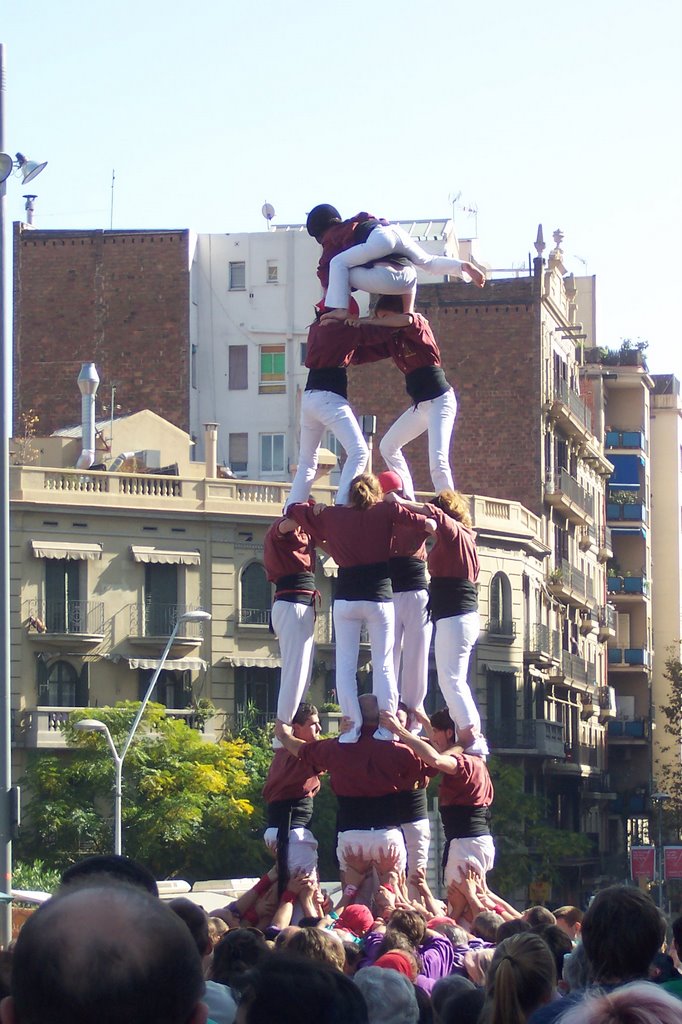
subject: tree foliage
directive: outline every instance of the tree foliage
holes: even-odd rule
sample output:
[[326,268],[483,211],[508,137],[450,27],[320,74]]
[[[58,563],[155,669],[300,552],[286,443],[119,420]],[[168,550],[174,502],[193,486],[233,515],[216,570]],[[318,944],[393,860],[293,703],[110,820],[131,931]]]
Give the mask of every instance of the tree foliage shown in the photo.
[[556,881],[561,877],[562,859],[586,856],[591,849],[588,837],[548,825],[545,802],[541,797],[525,792],[523,772],[521,768],[493,757],[488,764],[495,788],[495,798],[492,810],[492,829],[496,845],[496,865],[491,877],[494,889],[503,893],[526,886],[532,881]]
[[682,767],[681,752],[682,730],[682,663],[679,659],[679,646],[670,648],[665,664],[664,678],[668,681],[667,701],[659,706],[662,723],[662,730],[665,735],[660,744],[659,755],[656,759],[656,784],[659,791],[667,793],[670,799],[663,803],[663,820],[666,840],[675,843],[682,841]]
[[[254,873],[263,861],[262,845],[257,838],[263,822],[257,803],[264,775],[263,752],[240,737],[209,744],[184,722],[169,719],[161,705],[149,704],[124,762],[122,812],[125,853],[145,863],[158,877],[181,875],[189,880]],[[17,846],[18,855],[29,861],[39,856],[47,865],[62,869],[87,853],[112,851],[112,834],[114,763],[102,734],[80,732],[73,727],[79,719],[93,717],[107,724],[117,749],[121,750],[139,705],[135,702],[120,702],[113,707],[75,711],[64,729],[72,751],[65,756],[37,755],[29,763],[23,783],[29,794],[26,817]]]

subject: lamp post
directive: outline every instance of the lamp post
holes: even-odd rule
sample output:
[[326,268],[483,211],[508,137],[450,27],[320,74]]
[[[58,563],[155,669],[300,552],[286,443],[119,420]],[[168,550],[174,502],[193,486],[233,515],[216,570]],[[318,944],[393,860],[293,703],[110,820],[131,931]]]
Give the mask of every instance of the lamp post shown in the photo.
[[201,609],[186,612],[179,616],[173,629],[132,724],[120,753],[118,751],[106,723],[93,719],[84,719],[74,724],[75,729],[86,732],[100,732],[105,736],[115,764],[114,811],[114,853],[118,855],[122,854],[122,780],[123,764],[129,748],[154,689],[180,627],[184,622],[195,621],[210,621],[211,614]]
[[[9,483],[9,430],[10,362],[5,329],[5,210],[6,180],[15,168],[21,171],[23,183],[33,179],[45,166],[28,161],[22,154],[17,154],[16,163],[4,150],[4,104],[5,92],[4,47],[0,42],[0,691],[0,888],[9,894],[11,890],[12,860],[11,842],[13,826],[11,764],[11,676],[10,653],[10,585],[9,547],[10,506]],[[6,949],[11,939],[11,906],[8,902],[0,905],[0,944]]]
[[663,805],[666,800],[670,799],[670,795],[663,792],[656,792],[651,794],[651,801],[656,805],[658,814],[657,871],[658,903],[659,909],[663,910],[663,876],[664,874],[662,828],[662,815]]

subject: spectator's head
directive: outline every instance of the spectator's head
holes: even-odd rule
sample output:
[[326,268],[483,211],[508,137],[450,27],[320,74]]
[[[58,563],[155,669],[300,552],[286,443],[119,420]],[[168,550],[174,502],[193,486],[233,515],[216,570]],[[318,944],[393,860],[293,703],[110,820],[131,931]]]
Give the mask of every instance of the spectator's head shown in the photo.
[[343,945],[340,939],[333,934],[316,928],[301,928],[288,939],[285,947],[287,955],[300,956],[312,961],[326,964],[340,971],[344,971],[345,961],[345,955]]
[[403,936],[404,945],[393,945],[386,951],[382,951],[375,961],[373,966],[396,971],[404,976],[414,983],[418,975],[420,966],[416,955]]
[[441,1009],[451,997],[467,992],[475,991],[475,987],[469,979],[459,975],[451,974],[438,979],[433,987],[431,996],[434,1015],[438,1016]]
[[229,929],[227,923],[222,918],[214,917],[210,917],[208,923],[209,935],[212,946],[215,946],[220,939]]
[[587,995],[573,1008],[561,1017],[561,1024],[679,1024],[681,1017],[680,1000],[657,986],[641,981],[621,986],[609,992],[599,992]]
[[348,977],[353,977],[357,970],[360,962],[364,957],[364,951],[361,945],[353,941],[350,940],[341,942],[345,955],[344,972]]
[[514,919],[502,922],[497,931],[496,936],[496,940],[497,944],[514,935],[530,931],[530,925],[521,918],[514,918]]
[[188,929],[170,909],[148,893],[128,885],[69,887],[40,907],[23,926],[15,946],[10,997],[3,1002],[0,1013],[3,1024],[190,1024],[204,1024],[207,1010],[201,1000],[204,988],[201,960]]
[[286,955],[272,954],[243,978],[242,992],[236,1024],[298,1024],[302,1019],[319,1024],[370,1024],[365,1002],[354,982],[339,971],[324,964]]
[[446,936],[452,944],[453,948],[467,945],[468,941],[468,937],[467,932],[452,919],[447,917],[438,917],[432,919],[427,922],[428,929],[442,935]]
[[554,960],[549,949],[542,939],[531,932],[517,935],[505,940],[497,946],[488,973],[486,987],[486,1002],[488,1007],[490,1024],[524,1024],[530,1014],[550,1000],[555,990],[556,980]]
[[524,920],[528,923],[532,931],[540,934],[544,928],[550,925],[556,925],[556,919],[553,913],[545,907],[540,905],[530,907],[525,910],[522,916]]
[[679,960],[682,960],[682,914],[672,921],[673,942],[675,946]]
[[354,508],[358,510],[366,510],[382,500],[383,494],[377,477],[370,473],[365,473],[354,478],[350,485],[349,498],[349,504]]
[[475,988],[469,992],[464,992],[450,996],[445,1002],[438,1018],[438,1024],[479,1024],[482,1009],[485,1003],[484,992],[480,989]]
[[649,965],[664,940],[665,926],[660,913],[649,896],[637,888],[617,885],[605,889],[596,895],[584,917],[582,924],[581,936],[595,981],[602,984],[619,984],[647,977]]
[[486,942],[495,943],[498,929],[503,922],[502,917],[493,911],[485,911],[476,915],[472,923],[471,934],[481,939]]
[[354,977],[354,982],[365,999],[371,1024],[418,1024],[419,1010],[413,986],[409,979],[396,971],[374,966],[360,969]]
[[481,987],[485,985],[487,975],[493,956],[493,949],[489,947],[487,948],[471,949],[464,955],[464,967],[468,977],[476,986]]
[[561,928],[569,937],[574,942],[579,936],[584,915],[580,909],[574,906],[562,906],[554,911],[557,926]]
[[564,956],[563,963],[561,988],[565,991],[584,991],[593,981],[592,971],[583,943],[579,941],[572,951]]
[[563,963],[565,956],[573,951],[573,944],[569,936],[557,925],[548,925],[541,933],[541,937],[547,944],[554,958],[557,980],[563,977]]
[[184,897],[179,897],[167,902],[170,908],[188,927],[199,953],[202,958],[210,954],[212,947],[209,934],[208,916],[203,909]]
[[649,979],[657,984],[661,984],[675,979],[679,976],[675,968],[673,958],[669,955],[659,951],[655,955],[649,968]]
[[108,854],[88,857],[72,865],[63,872],[61,880],[61,887],[88,884],[99,886],[112,882],[121,882],[144,889],[152,896],[159,896],[158,888],[155,878],[147,868],[135,861],[122,855]]
[[439,508],[449,516],[469,528],[473,525],[470,513],[470,508],[468,499],[460,493],[449,489],[444,489],[437,494],[432,500],[432,504]]
[[233,987],[246,971],[258,965],[271,954],[263,935],[255,930],[240,928],[227,933],[214,948],[210,974],[211,980]]
[[378,316],[383,313],[403,313],[403,297],[400,295],[380,295],[377,300],[374,306],[374,315]]
[[426,924],[423,917],[415,910],[397,908],[390,917],[389,925],[392,930],[402,932],[408,939],[411,945],[416,948],[423,942],[426,930]]
[[302,702],[299,706],[292,720],[293,733],[296,738],[309,742],[316,740],[320,736],[321,729],[318,710],[316,706],[311,703],[306,702]]
[[357,938],[362,938],[372,925],[374,920],[373,915],[369,908],[361,904],[350,904],[343,909],[336,922],[337,926],[350,932]]
[[[402,479],[395,471],[388,470],[378,474],[378,480],[384,496],[390,493],[397,493],[402,496],[404,485]],[[395,297],[400,301],[400,296]]]
[[309,235],[321,243],[325,233],[334,224],[341,223],[341,217],[338,210],[330,204],[319,204],[308,213],[306,221],[306,228]]

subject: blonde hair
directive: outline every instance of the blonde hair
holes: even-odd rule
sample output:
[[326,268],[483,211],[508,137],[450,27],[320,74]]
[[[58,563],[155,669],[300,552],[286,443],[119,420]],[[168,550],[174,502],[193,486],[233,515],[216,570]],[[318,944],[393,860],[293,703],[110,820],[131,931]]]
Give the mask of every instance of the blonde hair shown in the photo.
[[550,999],[556,984],[556,976],[554,959],[546,943],[537,935],[530,933],[520,933],[505,940],[496,947],[486,978],[486,1006],[482,1019],[488,1024],[524,1024],[531,1013]]
[[370,473],[365,473],[354,478],[350,486],[349,502],[356,510],[365,510],[378,503],[382,498],[383,493],[377,477]]
[[471,528],[472,522],[469,510],[469,503],[466,497],[459,492],[448,489],[444,489],[438,493],[432,503],[451,517],[462,523],[466,528]]
[[660,986],[646,981],[642,981],[622,986],[609,993],[599,992],[587,994],[574,1009],[568,1011],[561,1019],[569,1024],[676,1024],[680,1019],[680,1001],[669,992],[662,990]]

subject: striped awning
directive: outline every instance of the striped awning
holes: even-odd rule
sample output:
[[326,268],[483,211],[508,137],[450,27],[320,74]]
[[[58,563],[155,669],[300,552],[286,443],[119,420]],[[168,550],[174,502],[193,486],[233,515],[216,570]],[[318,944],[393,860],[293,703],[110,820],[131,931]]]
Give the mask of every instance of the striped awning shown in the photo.
[[263,657],[247,654],[226,655],[222,660],[224,664],[236,667],[254,667],[277,668],[281,667],[281,659],[276,657]]
[[84,543],[76,541],[32,540],[31,545],[33,555],[38,558],[78,560],[97,560],[102,558],[102,543]]
[[[179,659],[166,659],[163,665],[163,669],[171,671],[203,671],[207,668],[207,664],[204,660],[197,658],[183,658]],[[127,660],[130,669],[149,669],[154,670],[158,668],[161,663],[161,659],[129,658]]]
[[164,550],[149,546],[131,545],[131,553],[134,560],[141,563],[176,564],[189,565],[200,565],[200,551]]

